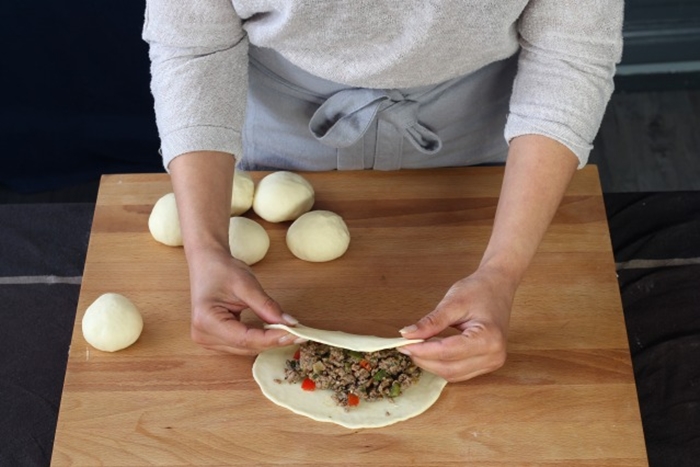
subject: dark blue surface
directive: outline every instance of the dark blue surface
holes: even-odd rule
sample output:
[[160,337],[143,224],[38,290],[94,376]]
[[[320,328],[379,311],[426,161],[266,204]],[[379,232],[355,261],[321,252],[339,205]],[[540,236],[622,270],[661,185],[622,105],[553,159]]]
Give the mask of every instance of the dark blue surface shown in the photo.
[[[14,283],[0,283],[0,467],[48,466],[50,461],[70,343],[80,288],[74,279],[82,275],[94,209],[94,203],[54,203],[50,204],[0,205],[0,278]],[[50,283],[44,276],[55,276],[55,282],[68,278],[74,283]],[[45,283],[27,283],[19,276],[28,276]]]

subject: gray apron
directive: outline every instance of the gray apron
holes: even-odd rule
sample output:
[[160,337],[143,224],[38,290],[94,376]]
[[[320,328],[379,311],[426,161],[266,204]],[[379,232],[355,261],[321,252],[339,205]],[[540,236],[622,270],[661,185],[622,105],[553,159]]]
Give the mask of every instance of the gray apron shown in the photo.
[[502,163],[506,159],[507,147],[503,134],[513,81],[517,66],[517,56],[489,65],[471,74],[435,85],[400,89],[369,89],[346,86],[314,76],[295,66],[271,49],[260,48],[250,45],[249,90],[243,136],[243,155],[238,166],[245,170],[296,170],[300,171],[423,168]]

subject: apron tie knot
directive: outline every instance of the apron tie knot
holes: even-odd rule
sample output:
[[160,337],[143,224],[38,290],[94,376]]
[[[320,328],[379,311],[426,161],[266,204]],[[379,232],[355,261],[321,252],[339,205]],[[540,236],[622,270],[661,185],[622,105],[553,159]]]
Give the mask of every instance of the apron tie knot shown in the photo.
[[328,98],[316,111],[309,122],[309,128],[314,137],[322,143],[335,148],[346,148],[356,143],[365,133],[375,118],[385,120],[394,126],[419,152],[430,155],[438,152],[443,145],[439,136],[419,122],[417,114],[420,106],[418,102],[408,99],[399,91],[389,90],[353,88],[340,91]]

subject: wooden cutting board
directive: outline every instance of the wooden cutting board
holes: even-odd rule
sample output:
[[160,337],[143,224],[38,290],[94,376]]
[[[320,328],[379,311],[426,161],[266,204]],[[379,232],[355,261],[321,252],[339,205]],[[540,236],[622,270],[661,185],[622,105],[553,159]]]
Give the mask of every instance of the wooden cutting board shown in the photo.
[[[183,250],[158,244],[150,236],[146,222],[157,198],[172,190],[167,175],[112,175],[103,177],[98,197],[65,380],[52,461],[53,465],[95,465],[128,466],[155,465],[337,465],[604,466],[647,466],[640,415],[602,196],[595,166],[579,170],[516,297],[511,324],[508,361],[500,371],[461,383],[448,385],[435,405],[420,417],[381,429],[351,430],[333,424],[314,422],[274,405],[262,395],[251,375],[252,358],[221,355],[202,349],[190,341],[188,276]],[[316,209],[334,210],[346,219],[353,241],[344,257],[330,263],[306,263],[293,257],[283,241],[288,224],[262,223],[272,238],[269,254],[253,268],[266,290],[305,325],[388,336],[432,310],[450,285],[476,268],[489,236],[502,177],[502,168],[468,168],[412,171],[305,173],[317,192]],[[144,315],[145,327],[139,342],[122,351],[108,354],[91,348],[82,337],[80,323],[86,307],[105,292],[119,292],[132,300]]]

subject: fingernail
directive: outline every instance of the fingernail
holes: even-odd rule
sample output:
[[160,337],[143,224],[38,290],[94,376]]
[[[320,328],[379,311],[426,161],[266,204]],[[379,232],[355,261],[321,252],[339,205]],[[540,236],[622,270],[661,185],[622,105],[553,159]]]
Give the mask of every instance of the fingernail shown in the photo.
[[309,341],[308,340],[308,339],[300,337],[298,337],[298,338],[294,340],[294,344],[301,344]]
[[287,334],[279,338],[278,342],[281,344],[286,344],[290,343],[290,342],[294,336],[291,334]]
[[410,333],[414,332],[418,329],[416,325],[411,325],[401,329],[399,332],[402,334],[406,333]]
[[286,313],[282,313],[282,318],[287,324],[294,325],[298,324],[298,320],[290,315]]
[[401,353],[405,355],[409,356],[411,355],[410,351],[402,347],[398,347],[396,350]]

